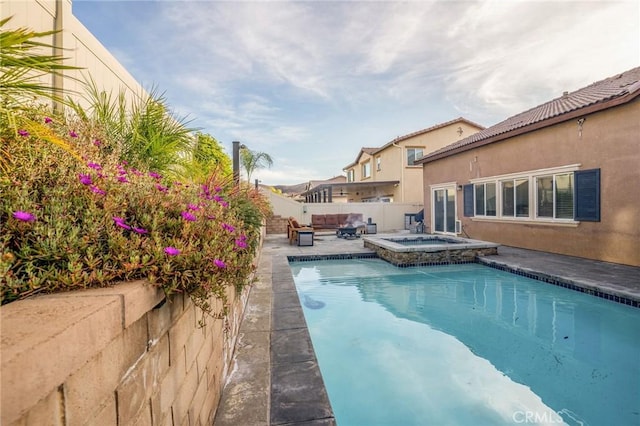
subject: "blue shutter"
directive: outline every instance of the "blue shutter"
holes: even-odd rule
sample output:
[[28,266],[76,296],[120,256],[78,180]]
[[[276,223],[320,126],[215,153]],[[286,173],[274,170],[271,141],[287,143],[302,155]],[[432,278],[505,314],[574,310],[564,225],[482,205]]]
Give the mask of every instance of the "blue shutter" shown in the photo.
[[463,194],[464,198],[463,202],[464,206],[464,217],[474,217],[474,184],[468,184],[464,186],[464,190]]
[[576,171],[574,174],[575,181],[574,214],[575,221],[600,221],[600,169],[590,169],[592,170]]

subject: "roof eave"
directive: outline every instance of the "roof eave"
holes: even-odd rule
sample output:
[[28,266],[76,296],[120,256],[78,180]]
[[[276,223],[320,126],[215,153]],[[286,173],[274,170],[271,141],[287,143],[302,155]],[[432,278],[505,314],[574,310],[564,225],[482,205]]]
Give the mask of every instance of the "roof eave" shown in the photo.
[[423,164],[435,161],[480,147],[538,130],[583,116],[618,106],[630,102],[640,95],[640,90],[635,90],[622,96],[603,102],[597,103],[572,111],[535,123],[503,133],[466,145],[436,154],[428,155],[418,160],[414,163]]

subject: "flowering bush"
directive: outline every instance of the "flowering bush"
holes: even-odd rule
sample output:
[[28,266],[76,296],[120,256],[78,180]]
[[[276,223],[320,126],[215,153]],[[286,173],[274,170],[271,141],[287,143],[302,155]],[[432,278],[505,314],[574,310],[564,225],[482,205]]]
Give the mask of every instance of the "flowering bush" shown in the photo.
[[105,145],[92,134],[83,134],[82,129],[70,128],[63,118],[32,109],[28,114],[16,114],[11,122],[0,117],[1,150],[9,154],[4,160],[6,171],[0,172],[0,274],[3,304],[36,294],[106,286],[125,280],[144,279],[163,288],[166,294],[186,293],[206,312],[212,312],[207,302],[212,295],[224,299],[228,285],[240,288],[247,283],[254,268],[253,261],[259,241],[261,223],[269,209],[265,201],[254,190],[234,188],[230,179],[215,174],[201,184],[176,182],[153,171],[136,169],[119,159],[114,149],[104,150],[103,146],[115,146],[114,140]]

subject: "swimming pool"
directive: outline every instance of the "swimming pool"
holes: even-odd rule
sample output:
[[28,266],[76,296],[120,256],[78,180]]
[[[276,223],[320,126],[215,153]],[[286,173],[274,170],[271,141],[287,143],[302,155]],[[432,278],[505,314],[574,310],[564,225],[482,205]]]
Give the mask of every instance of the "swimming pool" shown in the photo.
[[477,264],[397,268],[377,258],[290,263],[318,361],[337,422],[341,426],[355,425],[496,424],[605,424],[638,424],[640,420],[640,310]]

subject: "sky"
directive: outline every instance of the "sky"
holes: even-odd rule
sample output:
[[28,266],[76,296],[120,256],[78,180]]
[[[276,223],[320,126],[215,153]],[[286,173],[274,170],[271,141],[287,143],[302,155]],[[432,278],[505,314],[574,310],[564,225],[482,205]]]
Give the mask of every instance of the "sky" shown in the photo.
[[574,90],[640,65],[640,2],[600,0],[539,0],[327,1],[132,1],[72,0],[73,13],[145,88],[163,93],[174,114],[202,132],[213,135],[231,155],[233,141],[239,141],[254,151],[270,154],[274,166],[258,170],[251,175],[267,185],[287,185],[327,179],[344,174],[343,168],[355,161],[362,147],[379,147],[396,138],[461,116],[486,127]]

